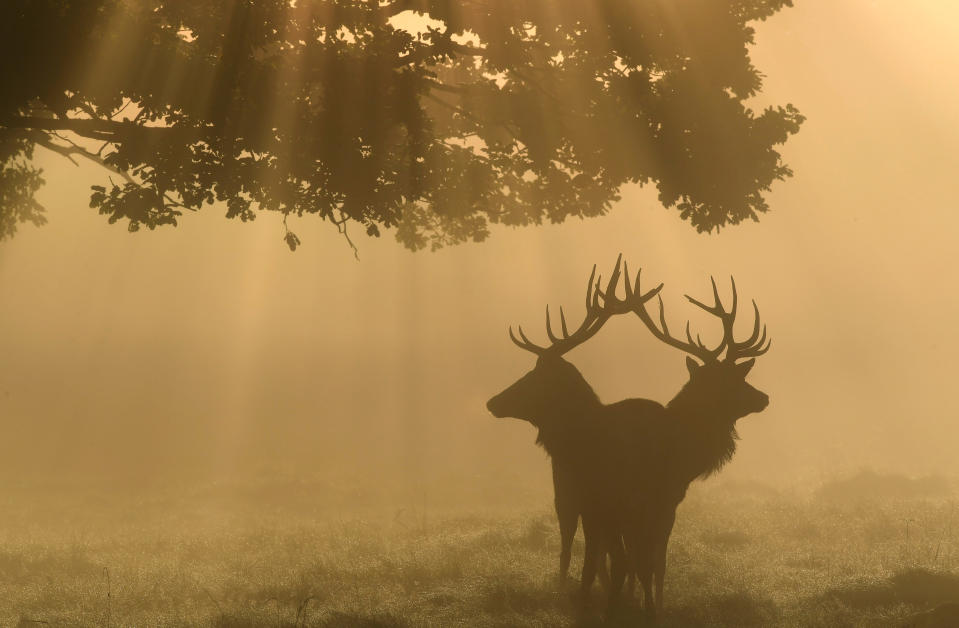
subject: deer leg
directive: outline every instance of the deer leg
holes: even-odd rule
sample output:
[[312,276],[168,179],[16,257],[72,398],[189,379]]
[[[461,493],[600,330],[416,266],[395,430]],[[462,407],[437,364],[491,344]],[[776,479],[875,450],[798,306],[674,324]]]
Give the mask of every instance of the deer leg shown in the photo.
[[643,607],[649,617],[655,617],[655,606],[653,601],[652,572],[644,569],[639,575],[639,579],[643,588],[644,596]]
[[655,602],[657,610],[663,610],[663,589],[666,566],[668,541],[675,521],[675,511],[672,511],[667,517],[663,524],[661,539],[657,544],[653,560],[653,569],[655,593]]
[[655,608],[653,594],[653,570],[652,552],[653,548],[647,543],[643,543],[637,550],[634,562],[635,573],[643,589],[643,607],[649,617],[655,615]]
[[626,558],[625,563],[626,572],[625,597],[632,599],[635,595],[635,590],[637,579],[637,540],[635,537],[635,532],[630,526],[622,536]]
[[568,505],[557,500],[556,503],[556,510],[559,522],[561,538],[559,580],[560,585],[565,584],[568,574],[569,566],[571,559],[571,550],[578,524],[579,516],[578,508],[572,508]]
[[610,610],[616,608],[619,604],[621,597],[622,589],[626,571],[626,556],[621,535],[610,532],[606,536],[610,559],[610,579],[608,591],[608,595],[609,601],[608,605]]
[[664,602],[663,599],[663,587],[666,564],[666,546],[664,542],[659,551],[653,574],[654,581],[655,603],[656,610],[662,611]]
[[627,569],[624,594],[627,598],[631,599],[635,596],[635,592],[637,580],[636,575],[636,571],[634,567],[631,563],[627,563]]
[[597,563],[602,546],[602,544],[597,537],[598,532],[593,524],[587,517],[583,517],[583,529],[585,540],[584,558],[581,581],[581,591],[580,589],[581,600],[584,606],[588,606],[590,598],[590,590],[595,579],[596,575]]
[[604,591],[610,591],[610,582],[609,567],[607,558],[608,554],[606,543],[598,550],[599,556],[597,567],[597,573],[600,584]]

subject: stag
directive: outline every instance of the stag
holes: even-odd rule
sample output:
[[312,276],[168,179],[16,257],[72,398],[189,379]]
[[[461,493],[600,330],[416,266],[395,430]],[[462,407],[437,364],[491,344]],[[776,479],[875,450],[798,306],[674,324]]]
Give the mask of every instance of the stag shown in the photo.
[[613,315],[641,309],[644,303],[658,294],[662,285],[643,294],[628,287],[626,298],[620,301],[615,295],[623,267],[620,255],[605,291],[600,290],[601,278],[596,278],[594,267],[587,286],[585,319],[575,331],[569,333],[564,312],[560,309],[561,336],[553,330],[548,306],[546,312],[546,332],[551,344],[544,346],[533,344],[519,326],[519,338],[509,329],[510,339],[519,347],[537,356],[536,366],[511,386],[488,401],[487,408],[496,417],[512,417],[527,421],[537,428],[537,441],[551,458],[556,511],[561,533],[559,580],[565,581],[569,566],[572,541],[581,517],[586,545],[580,592],[586,601],[600,561],[609,553],[611,582],[608,589],[612,605],[622,589],[626,566],[623,544],[623,531],[627,515],[623,510],[631,484],[626,480],[633,456],[632,448],[625,446],[641,435],[635,430],[642,425],[633,417],[644,416],[660,405],[647,400],[628,400],[609,405],[604,405],[579,371],[561,356],[595,335]]
[[[632,288],[626,271],[626,300],[618,300],[614,290],[600,295],[609,310],[631,309],[657,339],[688,354],[686,358],[689,380],[666,406],[648,406],[640,418],[643,435],[634,441],[638,471],[632,496],[635,500],[635,518],[627,524],[624,534],[632,571],[643,585],[645,610],[652,615],[663,607],[663,584],[666,566],[666,550],[678,507],[692,481],[718,472],[734,455],[738,438],[736,424],[739,419],[767,408],[769,397],[746,382],[745,378],[755,363],[755,358],[769,351],[765,325],[761,326],[758,306],[753,300],[754,320],[752,334],[745,340],[737,343],[733,334],[738,302],[735,282],[732,278],[732,303],[728,311],[724,308],[715,280],[711,280],[714,302],[711,306],[687,295],[688,301],[722,321],[723,338],[715,347],[707,347],[698,335],[694,338],[687,321],[684,341],[672,336],[667,325],[660,285],[656,290],[659,303],[659,326],[650,316],[643,301],[632,299],[641,290],[639,273]],[[637,472],[634,467],[623,472]]]

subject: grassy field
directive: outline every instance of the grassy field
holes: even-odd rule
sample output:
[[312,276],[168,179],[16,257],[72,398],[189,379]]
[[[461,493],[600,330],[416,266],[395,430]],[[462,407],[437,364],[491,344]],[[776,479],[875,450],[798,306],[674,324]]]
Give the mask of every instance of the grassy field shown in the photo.
[[[0,626],[580,626],[604,625],[600,590],[592,611],[581,612],[574,603],[575,580],[560,588],[554,581],[558,532],[545,494],[529,509],[366,508],[354,512],[317,506],[316,490],[307,483],[208,488],[142,497],[135,493],[107,498],[94,492],[12,493],[0,501]],[[936,625],[934,612],[948,614],[946,603],[959,601],[959,500],[947,484],[910,484],[904,479],[867,477],[803,493],[783,493],[761,485],[699,484],[681,508],[670,549],[663,626],[873,626]],[[608,625],[643,624],[635,601]]]

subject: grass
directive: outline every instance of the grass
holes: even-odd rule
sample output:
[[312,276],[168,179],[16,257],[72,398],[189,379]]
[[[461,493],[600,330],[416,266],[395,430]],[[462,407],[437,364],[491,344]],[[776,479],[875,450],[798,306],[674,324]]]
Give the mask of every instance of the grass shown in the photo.
[[[561,587],[555,583],[559,534],[545,494],[541,508],[502,511],[464,510],[332,512],[319,508],[310,490],[297,491],[288,499],[260,500],[261,488],[230,499],[209,490],[149,496],[103,497],[76,492],[60,495],[21,494],[4,498],[5,525],[0,529],[0,626],[186,626],[241,627],[558,626],[643,625],[643,616],[635,601],[609,620],[602,616],[602,595],[597,588],[593,609],[582,612],[575,603],[575,580]],[[723,626],[948,626],[959,616],[959,503],[953,493],[846,500],[826,491],[805,495],[731,488],[712,483],[697,486],[682,506],[670,548],[665,611],[658,625],[700,627]],[[573,574],[583,545],[577,540]]]

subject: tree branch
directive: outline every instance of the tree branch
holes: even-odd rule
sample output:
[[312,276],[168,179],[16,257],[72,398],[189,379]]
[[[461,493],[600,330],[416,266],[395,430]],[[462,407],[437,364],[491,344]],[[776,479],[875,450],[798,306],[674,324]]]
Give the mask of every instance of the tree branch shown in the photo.
[[38,132],[33,138],[36,143],[41,146],[67,158],[77,166],[77,162],[73,159],[74,155],[82,157],[97,164],[121,177],[129,183],[136,185],[141,185],[128,173],[107,164],[102,158],[95,154],[90,152],[75,144],[71,146],[62,146],[53,142],[47,137]]
[[336,223],[338,231],[342,234],[351,248],[353,252],[355,258],[358,262],[360,260],[357,247],[350,237],[347,230],[347,219],[345,218],[341,221]]
[[404,56],[398,58],[395,67],[403,67],[411,64],[418,65],[432,57],[446,56],[456,54],[467,56],[481,56],[486,52],[481,48],[457,43],[450,40],[446,40],[439,43],[418,46],[415,50]]
[[[104,161],[102,157],[85,149],[66,138],[58,137],[70,143],[72,146],[60,146],[39,132],[32,138],[37,144],[70,160],[75,165],[79,165],[72,156],[80,156],[123,178],[128,183],[144,189],[149,189],[142,182],[138,181],[127,172],[114,167]],[[195,212],[197,208],[191,207],[173,198],[168,193],[155,190],[163,197],[168,207],[178,207]]]
[[146,126],[128,121],[119,121],[103,119],[50,118],[27,116],[0,119],[0,127],[27,129],[42,131],[70,131],[87,138],[109,141],[120,141],[123,136],[128,136],[135,133],[154,134],[158,136],[177,137],[182,135],[199,137],[200,128],[194,127],[170,126]]
[[425,78],[423,81],[430,85],[432,89],[454,94],[463,94],[467,92],[467,88],[460,85],[449,85],[433,79]]

